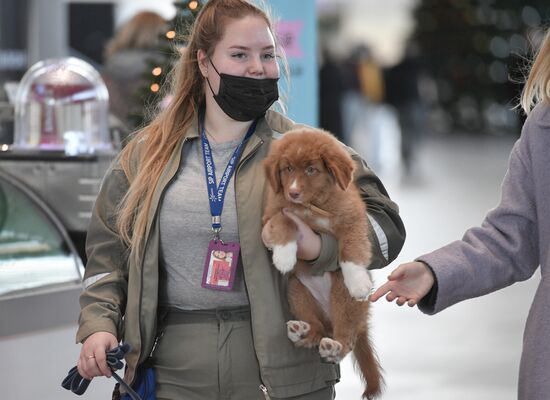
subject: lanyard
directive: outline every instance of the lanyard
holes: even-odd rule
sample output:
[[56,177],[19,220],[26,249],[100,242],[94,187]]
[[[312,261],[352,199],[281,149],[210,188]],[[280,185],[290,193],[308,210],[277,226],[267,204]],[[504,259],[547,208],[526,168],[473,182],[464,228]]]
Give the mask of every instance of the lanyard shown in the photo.
[[226,167],[218,187],[216,183],[215,167],[209,142],[205,133],[204,122],[202,119],[201,128],[201,137],[206,181],[212,219],[212,229],[218,239],[221,228],[221,217],[227,184],[230,180],[235,169],[235,165],[244,145],[254,132],[256,127],[257,120],[254,120],[243,139],[234,151]]

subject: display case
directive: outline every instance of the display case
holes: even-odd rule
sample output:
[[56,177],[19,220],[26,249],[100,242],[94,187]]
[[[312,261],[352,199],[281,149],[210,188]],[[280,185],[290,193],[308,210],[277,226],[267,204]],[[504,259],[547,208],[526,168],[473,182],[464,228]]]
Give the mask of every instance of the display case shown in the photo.
[[0,300],[20,296],[30,292],[50,290],[54,288],[79,283],[83,275],[83,266],[75,248],[65,228],[54,212],[32,191],[27,186],[0,170]]
[[100,74],[88,63],[73,57],[41,61],[32,66],[25,74],[19,84],[15,99],[14,144],[2,146],[0,153],[0,169],[34,193],[48,206],[60,221],[74,243],[81,258],[85,261],[84,247],[85,237],[92,209],[102,178],[120,146],[110,138],[108,123],[108,92]]
[[20,82],[15,100],[15,133],[12,149],[22,151],[61,151],[70,156],[85,154],[93,154],[112,150],[113,146],[110,139],[107,123],[108,117],[108,94],[107,89],[99,73],[89,64],[73,57],[61,59],[52,59],[38,62],[27,71]]

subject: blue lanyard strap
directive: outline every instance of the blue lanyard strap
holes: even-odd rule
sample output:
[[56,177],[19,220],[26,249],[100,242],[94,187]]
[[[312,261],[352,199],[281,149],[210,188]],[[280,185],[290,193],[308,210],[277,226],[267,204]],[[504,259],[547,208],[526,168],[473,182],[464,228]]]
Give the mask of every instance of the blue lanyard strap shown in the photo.
[[212,219],[212,229],[217,235],[221,230],[221,217],[227,184],[230,180],[234,172],[237,161],[244,145],[254,132],[258,120],[254,120],[243,139],[234,151],[225,169],[225,170],[218,187],[216,182],[215,167],[209,142],[205,134],[204,121],[204,117],[201,118],[201,135],[203,159],[204,159],[205,174]]

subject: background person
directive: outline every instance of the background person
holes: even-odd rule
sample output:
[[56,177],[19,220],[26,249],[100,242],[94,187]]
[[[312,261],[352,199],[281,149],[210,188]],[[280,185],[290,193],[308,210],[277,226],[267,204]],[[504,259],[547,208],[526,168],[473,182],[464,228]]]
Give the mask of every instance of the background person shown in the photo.
[[137,94],[138,89],[142,88],[146,83],[146,75],[149,71],[152,60],[161,59],[158,48],[159,36],[165,32],[166,22],[160,15],[150,11],[144,11],[138,13],[122,26],[117,32],[115,36],[107,45],[105,49],[105,62],[102,75],[108,89],[109,95],[110,112],[123,124],[127,134],[133,132],[136,128],[133,116],[144,114],[145,105]]
[[[462,239],[418,258],[415,262],[402,264],[390,274],[389,281],[383,284],[371,297],[372,302],[385,295],[388,301],[395,301],[399,305],[419,306],[420,310],[428,314],[435,314],[456,303],[492,292],[531,277],[540,265],[541,279],[530,310],[525,329],[519,376],[518,399],[523,400],[541,400],[550,398],[550,383],[547,372],[550,368],[550,354],[548,350],[550,334],[550,288],[548,283],[550,230],[550,177],[547,170],[550,163],[550,100],[549,96],[550,72],[550,33],[548,33],[534,62],[522,94],[521,104],[528,117],[523,127],[521,137],[515,144],[511,152],[508,169],[502,185],[502,193],[499,205],[488,213],[480,226],[469,229]],[[502,312],[506,312],[506,304],[502,304]]]

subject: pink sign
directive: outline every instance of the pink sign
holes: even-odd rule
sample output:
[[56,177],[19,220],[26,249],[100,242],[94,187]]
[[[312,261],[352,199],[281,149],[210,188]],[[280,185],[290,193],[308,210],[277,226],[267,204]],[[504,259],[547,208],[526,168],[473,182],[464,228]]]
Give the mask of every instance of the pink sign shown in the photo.
[[276,27],[276,33],[278,38],[286,53],[287,57],[299,58],[303,57],[303,52],[299,44],[299,37],[301,33],[303,26],[303,21],[280,21]]

